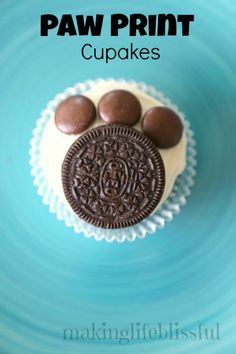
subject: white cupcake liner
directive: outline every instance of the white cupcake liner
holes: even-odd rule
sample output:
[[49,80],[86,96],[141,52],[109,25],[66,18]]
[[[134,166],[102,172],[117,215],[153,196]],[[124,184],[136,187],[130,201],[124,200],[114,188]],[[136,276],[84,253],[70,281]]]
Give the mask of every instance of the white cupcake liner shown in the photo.
[[82,233],[87,237],[94,237],[97,241],[104,240],[108,242],[116,241],[118,242],[133,241],[137,238],[144,238],[147,234],[151,234],[164,227],[166,222],[172,220],[174,215],[179,213],[181,208],[186,202],[186,197],[190,195],[192,187],[194,183],[193,179],[196,173],[195,167],[196,165],[196,153],[194,135],[189,123],[185,118],[184,114],[180,112],[177,106],[171,103],[170,99],[166,98],[162,93],[158,91],[152,86],[148,86],[144,83],[136,83],[135,81],[117,80],[120,82],[125,82],[135,84],[138,88],[162,102],[166,106],[177,112],[183,122],[187,138],[187,143],[186,166],[182,174],[177,177],[174,187],[170,195],[162,205],[145,219],[133,226],[121,229],[102,229],[89,224],[76,216],[72,210],[60,200],[46,180],[44,173],[40,165],[40,143],[45,125],[60,102],[70,95],[80,94],[90,89],[97,83],[103,81],[118,81],[113,79],[98,79],[93,81],[89,80],[82,83],[78,83],[71,87],[65,89],[63,93],[56,95],[54,99],[48,103],[47,107],[42,111],[41,116],[37,121],[32,134],[30,153],[30,157],[31,173],[34,178],[34,183],[37,188],[37,192],[43,198],[43,203],[49,206],[50,212],[55,213],[58,220],[64,220],[65,225],[74,228],[75,233]]

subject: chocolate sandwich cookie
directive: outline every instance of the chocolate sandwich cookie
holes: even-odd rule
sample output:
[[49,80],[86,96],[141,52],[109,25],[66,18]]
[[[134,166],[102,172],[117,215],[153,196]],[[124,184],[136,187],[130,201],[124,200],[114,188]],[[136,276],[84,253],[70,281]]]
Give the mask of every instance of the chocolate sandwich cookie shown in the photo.
[[163,161],[157,149],[151,141],[140,132],[128,126],[116,125],[106,125],[97,127],[88,131],[82,135],[72,144],[67,153],[62,166],[62,182],[65,195],[71,207],[78,216],[89,223],[99,227],[112,229],[126,227],[136,224],[150,214],[156,207],[161,199],[165,184],[165,173]]

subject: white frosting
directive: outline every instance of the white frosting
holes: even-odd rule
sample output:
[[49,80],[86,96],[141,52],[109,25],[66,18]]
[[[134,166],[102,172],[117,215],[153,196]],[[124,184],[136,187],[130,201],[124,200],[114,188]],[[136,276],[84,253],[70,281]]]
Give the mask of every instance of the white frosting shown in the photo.
[[[58,196],[60,200],[68,205],[63,191],[61,179],[61,168],[65,155],[72,144],[80,135],[68,135],[64,134],[58,130],[54,122],[54,114],[52,114],[44,130],[41,142],[40,141],[41,147],[40,164],[44,172],[46,179],[51,187]],[[184,169],[186,160],[186,148],[187,140],[184,132],[180,142],[175,147],[168,149],[163,149],[159,150],[163,160],[165,168],[165,178],[166,182],[164,192],[158,207],[164,202],[171,192],[176,178]],[[138,89],[134,84],[130,84],[123,82],[114,81],[110,82],[102,82],[98,83],[90,90],[82,94],[91,99],[96,106],[102,95],[111,90],[116,89],[125,89],[135,94],[141,102],[142,110],[142,115],[150,108],[156,106],[164,106],[161,102]],[[97,117],[93,124],[89,129],[96,126],[105,124]],[[141,131],[141,122],[139,121],[135,126],[136,129]]]

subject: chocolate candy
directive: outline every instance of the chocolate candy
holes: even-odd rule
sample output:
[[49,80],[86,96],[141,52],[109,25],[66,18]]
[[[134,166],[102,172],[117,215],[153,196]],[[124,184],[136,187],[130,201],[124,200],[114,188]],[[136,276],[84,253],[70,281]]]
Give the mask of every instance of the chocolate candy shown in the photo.
[[81,95],[78,95],[69,97],[60,103],[55,112],[55,123],[58,129],[62,132],[66,134],[79,134],[86,130],[96,117],[96,109],[92,101],[86,97]]
[[175,112],[170,109],[166,107],[153,107],[148,110],[144,115],[142,124],[143,132],[158,148],[165,149],[170,148],[178,144],[182,136],[183,130],[183,125],[179,117]]
[[101,98],[98,105],[98,111],[100,116],[103,121],[110,124],[113,123],[125,124],[130,125],[134,125],[139,119],[141,115],[141,105],[138,99],[131,93],[125,90],[114,90],[107,93],[103,96]]
[[165,185],[165,176],[164,165],[161,156],[156,148],[149,139],[137,130],[127,126],[115,125],[105,125],[91,129],[79,137],[72,145],[68,151],[64,160],[62,168],[62,182],[65,195],[71,207],[78,216],[89,223],[102,228],[120,228],[130,226],[136,224],[153,211],[160,201]]

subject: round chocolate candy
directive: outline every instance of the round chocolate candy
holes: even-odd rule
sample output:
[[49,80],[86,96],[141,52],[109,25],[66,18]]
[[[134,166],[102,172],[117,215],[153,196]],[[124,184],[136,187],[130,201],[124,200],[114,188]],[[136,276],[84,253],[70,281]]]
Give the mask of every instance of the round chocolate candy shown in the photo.
[[128,91],[124,90],[114,90],[109,92],[102,96],[98,104],[98,111],[100,116],[103,121],[110,124],[113,123],[132,125],[136,124],[139,119],[141,115],[141,105],[137,97]]
[[72,145],[67,153],[62,166],[62,182],[65,195],[71,207],[78,216],[89,223],[102,228],[120,228],[130,226],[136,224],[153,211],[161,199],[165,184],[165,174],[164,165],[160,154],[152,142],[140,132],[133,128],[114,124],[115,125],[105,125],[94,128],[81,135]]
[[172,110],[166,107],[153,107],[148,110],[145,114],[143,118],[142,126],[143,132],[157,147],[161,149],[165,149],[170,148],[178,144],[181,139],[183,132],[183,125],[178,115]]
[[66,134],[79,134],[85,131],[93,121],[96,116],[96,109],[92,101],[88,98],[82,95],[77,95],[75,96],[71,96],[66,99],[59,104],[55,112],[55,123],[58,129],[62,132]]

